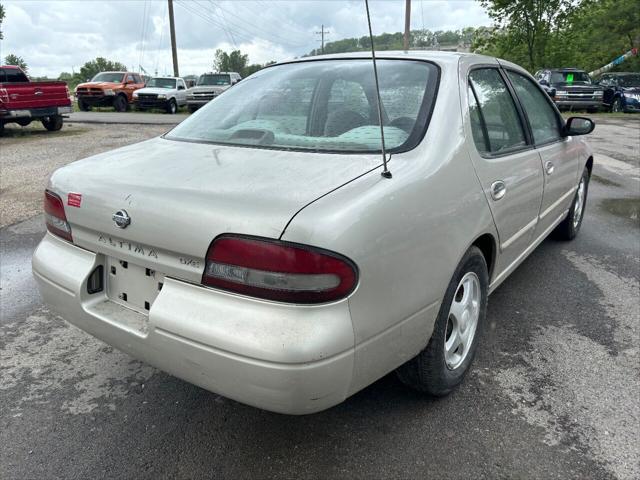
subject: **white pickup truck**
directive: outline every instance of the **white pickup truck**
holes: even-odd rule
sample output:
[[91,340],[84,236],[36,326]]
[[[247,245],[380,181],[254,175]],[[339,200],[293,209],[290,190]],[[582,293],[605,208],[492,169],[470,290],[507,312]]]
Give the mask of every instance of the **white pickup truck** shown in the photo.
[[182,78],[172,77],[154,77],[148,81],[145,87],[137,90],[133,94],[133,99],[136,109],[141,111],[153,108],[160,108],[171,114],[175,114],[180,106],[185,106],[187,102],[186,85]]

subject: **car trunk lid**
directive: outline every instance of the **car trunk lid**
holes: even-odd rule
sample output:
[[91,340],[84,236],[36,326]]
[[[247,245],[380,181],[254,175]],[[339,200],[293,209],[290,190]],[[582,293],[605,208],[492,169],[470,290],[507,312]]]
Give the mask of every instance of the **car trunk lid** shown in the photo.
[[[75,245],[183,279],[199,282],[202,274],[206,252],[212,240],[221,233],[236,233],[278,238],[293,215],[310,202],[380,164],[379,155],[346,155],[232,147],[170,140],[158,138],[99,155],[70,165],[52,175],[50,187],[63,198]],[[117,227],[112,215],[124,211],[130,218],[130,224],[123,228]]]

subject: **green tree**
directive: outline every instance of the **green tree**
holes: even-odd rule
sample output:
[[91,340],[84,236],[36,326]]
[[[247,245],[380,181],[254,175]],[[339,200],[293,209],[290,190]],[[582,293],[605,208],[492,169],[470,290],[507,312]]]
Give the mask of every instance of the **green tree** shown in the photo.
[[[4,7],[0,3],[0,26],[1,28],[4,19],[5,15]],[[0,40],[4,39],[3,38],[3,34],[1,29],[0,27]]]
[[126,66],[120,62],[108,60],[102,57],[98,57],[95,59],[87,62],[79,69],[78,78],[81,82],[89,80],[95,76],[98,73],[106,71],[126,71],[128,70]]
[[26,74],[28,70],[28,65],[22,57],[12,54],[10,54],[5,57],[4,61],[6,65],[12,65],[20,67]]
[[500,54],[511,51],[515,54],[525,54],[525,58],[520,61],[529,67],[533,71],[539,66],[545,64],[545,56],[550,39],[561,29],[565,26],[565,21],[574,6],[573,0],[481,0],[481,3],[498,28],[494,32],[490,45]]
[[220,49],[217,49],[214,55],[213,67],[215,71],[222,72],[237,72],[241,74],[247,68],[248,62],[248,55],[243,53],[239,50],[233,50],[230,54]]

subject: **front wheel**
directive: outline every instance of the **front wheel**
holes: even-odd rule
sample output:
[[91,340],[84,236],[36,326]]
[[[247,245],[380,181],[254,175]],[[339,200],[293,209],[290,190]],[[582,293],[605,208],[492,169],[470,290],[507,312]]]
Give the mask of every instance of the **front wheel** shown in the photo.
[[113,103],[114,109],[118,112],[124,112],[127,110],[128,106],[128,102],[126,98],[122,95],[118,95],[114,100]]
[[465,254],[453,275],[442,302],[431,338],[424,350],[397,370],[398,377],[406,385],[434,396],[445,396],[461,383],[473,360],[478,344],[478,339],[485,320],[488,294],[488,269],[483,253],[474,245]]
[[42,119],[42,123],[45,128],[49,131],[58,131],[62,128],[63,124],[63,117],[59,115],[55,115]]
[[553,235],[558,239],[567,241],[572,240],[576,237],[580,229],[584,215],[587,197],[589,181],[590,178],[588,169],[585,167],[582,175],[572,203],[567,216],[556,228]]
[[622,112],[623,110],[622,102],[620,98],[616,98],[613,103],[611,109],[612,112]]
[[175,100],[173,99],[171,99],[167,105],[166,108],[166,113],[171,114],[175,114],[177,111],[177,105]]
[[91,110],[91,106],[85,103],[83,100],[79,99],[77,101],[78,107],[80,110],[85,112]]

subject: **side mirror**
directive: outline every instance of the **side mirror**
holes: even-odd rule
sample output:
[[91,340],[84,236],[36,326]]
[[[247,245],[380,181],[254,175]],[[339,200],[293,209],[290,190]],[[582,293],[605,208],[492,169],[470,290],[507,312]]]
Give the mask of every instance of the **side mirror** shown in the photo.
[[563,129],[564,136],[570,136],[585,135],[591,133],[595,127],[595,123],[591,119],[584,117],[571,117],[567,119],[567,120]]
[[549,86],[549,82],[547,80],[543,79],[542,78],[539,82],[540,85]]

